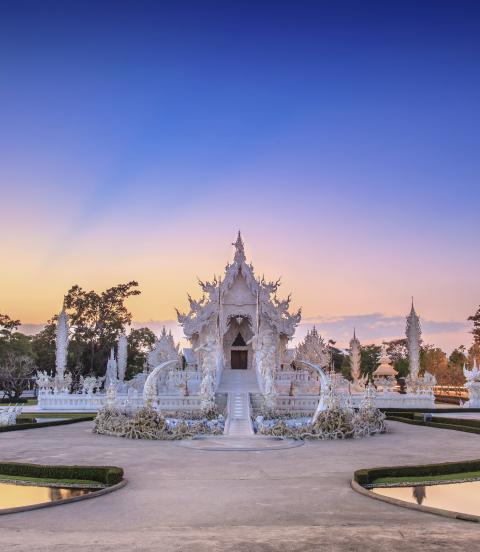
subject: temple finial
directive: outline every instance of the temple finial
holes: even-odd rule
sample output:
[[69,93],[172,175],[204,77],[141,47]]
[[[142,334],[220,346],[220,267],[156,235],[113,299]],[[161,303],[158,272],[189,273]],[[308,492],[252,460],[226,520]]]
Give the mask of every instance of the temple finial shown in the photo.
[[238,262],[242,262],[245,261],[244,243],[242,239],[240,230],[239,229],[237,237],[236,242],[232,243],[232,245],[234,245],[236,250],[234,260]]

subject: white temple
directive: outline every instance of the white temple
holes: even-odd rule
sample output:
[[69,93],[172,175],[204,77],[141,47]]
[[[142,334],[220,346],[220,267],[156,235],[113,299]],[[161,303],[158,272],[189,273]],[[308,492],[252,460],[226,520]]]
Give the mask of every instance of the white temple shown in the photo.
[[199,282],[204,294],[200,300],[196,301],[189,296],[190,310],[186,315],[177,311],[178,319],[196,354],[196,362],[202,374],[202,382],[211,395],[217,390],[224,371],[241,371],[254,372],[259,389],[269,403],[273,405],[276,394],[275,375],[287,355],[287,345],[301,319],[300,310],[292,315],[289,311],[290,296],[283,300],[278,299],[276,293],[279,287],[279,282],[256,278],[253,266],[246,261],[243,241],[239,232],[235,244],[235,252],[233,262],[227,265],[223,278],[216,278],[211,282]]
[[[97,410],[106,404],[116,404],[126,408],[139,408],[146,403],[168,411],[209,410],[227,397],[228,411],[241,413],[248,426],[250,406],[293,412],[317,412],[322,406],[327,392],[335,385],[350,397],[352,404],[358,407],[368,387],[360,369],[360,344],[355,334],[350,344],[350,357],[353,385],[334,372],[328,374],[332,352],[314,327],[296,349],[289,349],[288,345],[301,319],[301,311],[289,312],[290,296],[283,300],[277,297],[279,282],[256,277],[252,264],[247,264],[243,241],[239,231],[236,241],[233,262],[228,264],[222,277],[199,283],[203,293],[201,299],[195,300],[188,296],[190,308],[186,315],[177,311],[178,320],[191,346],[182,352],[170,333],[163,329],[152,351],[148,354],[144,371],[128,381],[124,381],[127,365],[128,342],[125,334],[120,334],[116,350],[112,348],[104,377],[88,376],[82,379],[82,389],[76,393],[69,392],[71,375],[65,372],[68,342],[68,318],[64,310],[59,315],[57,325],[57,374],[55,379],[44,373],[38,373],[39,407],[48,410]],[[413,384],[407,394],[400,394],[395,387],[396,382],[390,373],[378,383],[375,404],[380,407],[408,408],[434,406],[431,377],[418,378],[421,326],[412,304],[412,310],[407,320],[407,331]],[[384,364],[388,364],[385,353]]]

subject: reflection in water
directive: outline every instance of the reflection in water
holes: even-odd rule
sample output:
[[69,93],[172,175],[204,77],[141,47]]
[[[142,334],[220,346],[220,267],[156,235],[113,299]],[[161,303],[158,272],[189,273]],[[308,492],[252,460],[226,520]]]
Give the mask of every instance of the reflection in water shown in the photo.
[[426,506],[480,516],[480,481],[474,481],[472,482],[456,483],[422,486],[411,486],[380,488],[380,486],[371,490],[376,494],[393,498],[407,502],[420,504]]
[[421,505],[423,502],[426,496],[426,486],[422,485],[418,485],[413,487],[412,495],[415,499],[417,503],[417,504]]
[[12,508],[62,500],[73,497],[84,495],[98,489],[83,489],[61,488],[21,485],[6,483],[0,483],[0,509]]

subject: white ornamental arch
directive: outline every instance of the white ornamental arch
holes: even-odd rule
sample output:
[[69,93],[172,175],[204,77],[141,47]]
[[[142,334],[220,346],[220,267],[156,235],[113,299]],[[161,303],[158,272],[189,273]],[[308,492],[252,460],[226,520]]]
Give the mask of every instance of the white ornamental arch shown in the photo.
[[316,421],[320,413],[326,409],[325,399],[328,392],[331,386],[331,380],[330,378],[323,369],[323,368],[318,365],[302,360],[296,360],[295,363],[301,363],[307,366],[317,372],[320,378],[320,399],[318,405],[314,414],[311,421],[312,425]]
[[166,361],[155,367],[146,379],[143,391],[143,400],[146,405],[151,402],[153,398],[157,396],[157,382],[160,375],[170,369],[171,367],[180,362],[179,359],[172,359]]

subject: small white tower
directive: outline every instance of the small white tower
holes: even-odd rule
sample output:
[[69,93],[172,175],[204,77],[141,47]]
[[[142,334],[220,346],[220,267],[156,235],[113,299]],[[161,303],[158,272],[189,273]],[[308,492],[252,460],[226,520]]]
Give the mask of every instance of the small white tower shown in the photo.
[[125,334],[121,334],[118,341],[117,354],[117,359],[118,379],[123,382],[124,381],[127,367],[128,345],[127,337]]
[[406,330],[407,344],[409,356],[409,362],[410,378],[414,380],[418,379],[420,364],[421,331],[420,320],[414,308],[413,297],[412,300],[411,310],[406,323]]
[[114,348],[112,346],[110,356],[107,363],[105,382],[105,388],[107,388],[111,385],[117,383],[117,362],[115,358],[114,352]]
[[354,333],[352,340],[350,342],[350,357],[351,375],[355,384],[358,383],[361,378],[361,362],[360,343],[356,335],[355,328]]
[[69,337],[68,332],[69,331],[68,324],[68,315],[63,307],[57,319],[56,334],[56,380],[63,381],[65,372],[67,365],[68,341]]

